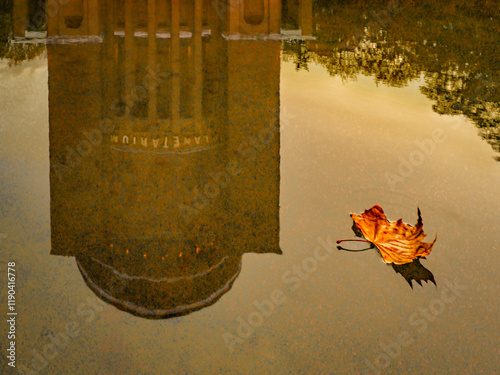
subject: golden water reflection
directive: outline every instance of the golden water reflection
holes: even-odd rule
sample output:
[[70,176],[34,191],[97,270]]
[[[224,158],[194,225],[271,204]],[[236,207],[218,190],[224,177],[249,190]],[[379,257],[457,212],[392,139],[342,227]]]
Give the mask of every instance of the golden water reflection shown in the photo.
[[[4,179],[2,191],[4,259],[19,263],[19,306],[25,312],[18,342],[20,366],[45,373],[163,373],[165,368],[174,373],[364,373],[371,368],[392,374],[445,372],[494,373],[495,335],[491,327],[497,316],[495,252],[498,248],[499,166],[489,145],[477,137],[472,121],[491,124],[480,127],[494,146],[496,132],[498,16],[490,24],[487,2],[462,2],[463,12],[451,9],[458,2],[412,2],[376,35],[357,36],[389,3],[379,0],[370,2],[326,1],[282,1],[283,8],[265,8],[269,1],[256,1],[246,14],[233,7],[238,1],[204,1],[201,13],[185,1],[178,1],[178,27],[171,28],[173,1],[121,1],[114,11],[106,8],[114,2],[100,0],[99,17],[112,13],[116,24],[99,18],[95,34],[87,16],[96,7],[70,8],[58,22],[67,31],[53,33],[50,25],[13,25],[0,33],[0,54],[16,67],[2,61],[5,115],[2,119]],[[420,263],[435,274],[437,287],[429,283],[411,290],[406,283],[430,278],[425,270],[384,266],[374,250],[353,255],[335,250],[314,269],[305,267],[316,253],[319,238],[332,243],[350,233],[348,212],[358,212],[376,203],[388,208],[389,217],[411,221],[418,204],[425,213],[427,231],[439,236],[435,251]],[[399,173],[401,164],[418,151],[417,142],[428,138],[437,127],[448,137],[393,189],[384,173]],[[262,318],[251,334],[239,336],[242,326],[251,320],[277,289],[287,301]],[[385,347],[396,342],[401,333],[408,333],[414,341],[382,370]],[[68,326],[78,327],[79,336],[56,348],[51,337],[62,338]],[[49,205],[48,113],[50,117],[50,210]],[[241,340],[228,350],[227,333]],[[5,45],[1,36],[22,31]],[[39,53],[45,54],[41,60],[22,64]],[[265,19],[272,14],[281,29]],[[161,23],[147,22],[153,12]],[[188,314],[181,319],[163,319]]]
[[[280,41],[245,40],[229,40],[221,30],[232,27],[199,0],[192,7],[172,6],[167,25],[141,17],[144,7],[136,9],[126,2],[125,11],[104,13],[105,21],[99,20],[107,32],[102,42],[85,42],[74,44],[49,44],[47,48],[49,74],[51,219],[52,255],[76,256],[78,268],[89,288],[102,299],[132,314],[149,318],[164,318],[186,314],[212,304],[230,289],[241,269],[241,256],[247,252],[280,254],[279,239],[279,107]],[[248,27],[268,32],[269,18],[261,24],[242,25],[242,32]],[[143,22],[147,22],[148,37],[139,33]]]
[[421,92],[432,101],[435,113],[467,116],[478,126],[480,136],[500,152],[500,114],[497,65],[489,50],[498,46],[498,25],[479,13],[457,13],[447,10],[444,15],[425,15],[421,8],[405,6],[383,21],[373,22],[378,12],[363,5],[345,7],[339,2],[320,5],[305,1],[255,1],[123,1],[101,2],[97,0],[64,2],[59,11],[37,18],[40,9],[27,0],[14,2],[11,28],[21,44],[9,44],[1,54],[15,62],[34,57],[42,48],[19,48],[28,32],[46,32],[49,75],[52,255],[74,255],[85,282],[99,297],[133,314],[153,318],[181,315],[213,303],[228,291],[241,269],[241,255],[247,252],[279,253],[279,111],[280,59],[295,62],[297,70],[308,69],[309,62],[324,66],[330,75],[349,81],[360,75],[372,76],[377,83],[400,88],[425,77]]

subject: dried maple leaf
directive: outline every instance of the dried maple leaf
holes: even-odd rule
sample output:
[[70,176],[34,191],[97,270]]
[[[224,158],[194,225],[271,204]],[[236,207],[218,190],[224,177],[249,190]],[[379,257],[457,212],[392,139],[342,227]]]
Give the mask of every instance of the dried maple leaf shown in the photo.
[[379,250],[385,263],[404,264],[412,262],[415,258],[428,256],[437,238],[433,242],[427,243],[423,241],[426,236],[423,230],[423,224],[420,211],[418,208],[418,219],[416,227],[403,223],[401,218],[395,222],[389,222],[382,209],[378,204],[369,209],[364,211],[362,215],[351,214],[356,227],[360,230],[364,238],[375,245]]

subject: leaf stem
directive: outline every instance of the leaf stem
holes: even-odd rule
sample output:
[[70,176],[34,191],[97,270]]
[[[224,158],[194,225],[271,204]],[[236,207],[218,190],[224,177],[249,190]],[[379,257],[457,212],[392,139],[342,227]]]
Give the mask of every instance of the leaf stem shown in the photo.
[[367,248],[363,249],[353,250],[355,249],[347,249],[340,246],[337,246],[337,249],[343,251],[354,252],[358,252],[372,250],[374,247],[372,243],[371,246]]
[[361,242],[366,242],[371,243],[371,242],[365,239],[343,239],[341,240],[337,240],[337,244],[338,244],[342,242],[348,241]]

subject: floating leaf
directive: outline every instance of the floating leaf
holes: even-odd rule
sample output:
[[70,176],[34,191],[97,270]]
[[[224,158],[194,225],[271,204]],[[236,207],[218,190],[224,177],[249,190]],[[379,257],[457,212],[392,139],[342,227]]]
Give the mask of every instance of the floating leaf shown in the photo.
[[350,214],[353,220],[355,225],[361,232],[364,238],[375,245],[379,250],[385,263],[392,263],[398,265],[409,263],[418,257],[424,257],[430,254],[432,248],[437,238],[433,242],[427,243],[423,241],[426,236],[423,230],[423,224],[420,211],[418,208],[418,219],[416,227],[403,223],[401,218],[395,222],[389,222],[381,206],[375,205],[370,209],[364,211],[362,215]]

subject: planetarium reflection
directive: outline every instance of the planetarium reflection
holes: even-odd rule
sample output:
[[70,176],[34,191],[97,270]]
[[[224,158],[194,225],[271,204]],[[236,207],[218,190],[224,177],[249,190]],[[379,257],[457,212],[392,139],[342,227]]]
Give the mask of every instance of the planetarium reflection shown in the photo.
[[[141,317],[157,319],[183,315],[213,304],[230,289],[240,272],[244,252],[282,254],[279,245],[279,84],[281,42],[268,37],[279,30],[279,14],[269,8],[273,2],[265,2],[261,15],[235,25],[233,7],[223,13],[206,2],[196,1],[189,5],[171,3],[169,9],[155,12],[155,1],[134,3],[126,1],[124,10],[116,13],[111,2],[102,5],[97,20],[85,15],[81,28],[104,30],[102,40],[83,37],[71,43],[78,28],[62,44],[58,29],[48,28],[54,42],[47,47],[49,74],[50,158],[52,255],[74,256],[84,281],[98,297],[122,310]],[[263,37],[250,40],[244,37],[246,30],[259,31]],[[63,21],[57,27],[66,27]]]

